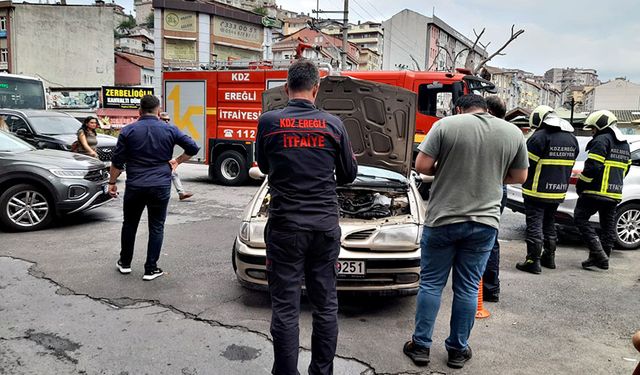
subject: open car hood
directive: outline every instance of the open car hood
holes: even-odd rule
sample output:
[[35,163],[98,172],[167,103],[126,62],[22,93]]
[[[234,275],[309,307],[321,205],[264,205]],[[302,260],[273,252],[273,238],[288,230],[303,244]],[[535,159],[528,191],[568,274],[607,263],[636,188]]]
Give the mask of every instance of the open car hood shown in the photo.
[[[415,130],[416,97],[415,93],[395,86],[341,76],[328,76],[321,80],[320,89],[315,103],[318,108],[340,117],[346,128],[357,160],[359,165],[372,166],[394,171],[408,177],[410,176],[413,156],[413,142]],[[262,104],[263,112],[282,108],[287,105],[288,99],[283,86],[263,91]]]

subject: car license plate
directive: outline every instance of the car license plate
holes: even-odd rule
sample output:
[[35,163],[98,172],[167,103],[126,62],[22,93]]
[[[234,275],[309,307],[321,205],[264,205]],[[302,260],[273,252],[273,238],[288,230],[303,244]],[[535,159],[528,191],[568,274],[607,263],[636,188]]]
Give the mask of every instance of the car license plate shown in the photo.
[[366,272],[365,261],[341,261],[343,260],[337,262],[338,274],[340,276],[364,276]]

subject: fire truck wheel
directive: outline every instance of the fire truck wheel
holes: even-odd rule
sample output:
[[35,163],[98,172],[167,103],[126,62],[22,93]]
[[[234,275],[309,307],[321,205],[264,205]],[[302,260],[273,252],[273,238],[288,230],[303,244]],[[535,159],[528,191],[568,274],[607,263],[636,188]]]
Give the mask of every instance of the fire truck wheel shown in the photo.
[[237,186],[242,184],[247,180],[248,174],[247,162],[244,156],[237,151],[232,150],[228,150],[221,153],[216,160],[214,166],[214,170],[213,170],[215,179],[221,184],[229,186]]

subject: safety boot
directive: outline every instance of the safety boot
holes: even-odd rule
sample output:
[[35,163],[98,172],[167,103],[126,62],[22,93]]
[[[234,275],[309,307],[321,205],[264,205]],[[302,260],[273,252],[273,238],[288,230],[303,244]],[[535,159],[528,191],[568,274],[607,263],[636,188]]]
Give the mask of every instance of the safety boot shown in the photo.
[[600,241],[596,240],[588,244],[589,252],[589,256],[587,260],[582,262],[582,268],[587,269],[594,266],[604,270],[607,270],[609,267],[609,259],[602,246]]
[[603,249],[605,253],[608,256],[606,257],[610,257],[611,255],[612,249],[611,247],[607,247],[603,246]]
[[535,274],[541,274],[540,260],[542,249],[542,243],[527,242],[527,253],[526,260],[515,265],[518,270]]
[[555,260],[556,244],[556,240],[544,240],[544,249],[540,260],[541,266],[551,269],[556,269]]

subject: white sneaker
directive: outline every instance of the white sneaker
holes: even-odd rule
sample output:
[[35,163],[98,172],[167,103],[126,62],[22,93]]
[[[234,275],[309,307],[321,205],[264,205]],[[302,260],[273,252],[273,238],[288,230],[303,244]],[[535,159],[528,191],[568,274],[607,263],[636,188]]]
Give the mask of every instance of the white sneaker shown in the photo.
[[116,264],[118,269],[121,274],[127,274],[131,273],[131,267],[129,266],[123,266],[120,260],[118,260]]
[[145,273],[143,277],[143,280],[149,281],[154,279],[163,275],[163,273],[162,269],[158,268],[154,269],[156,270],[150,271],[145,271]]

